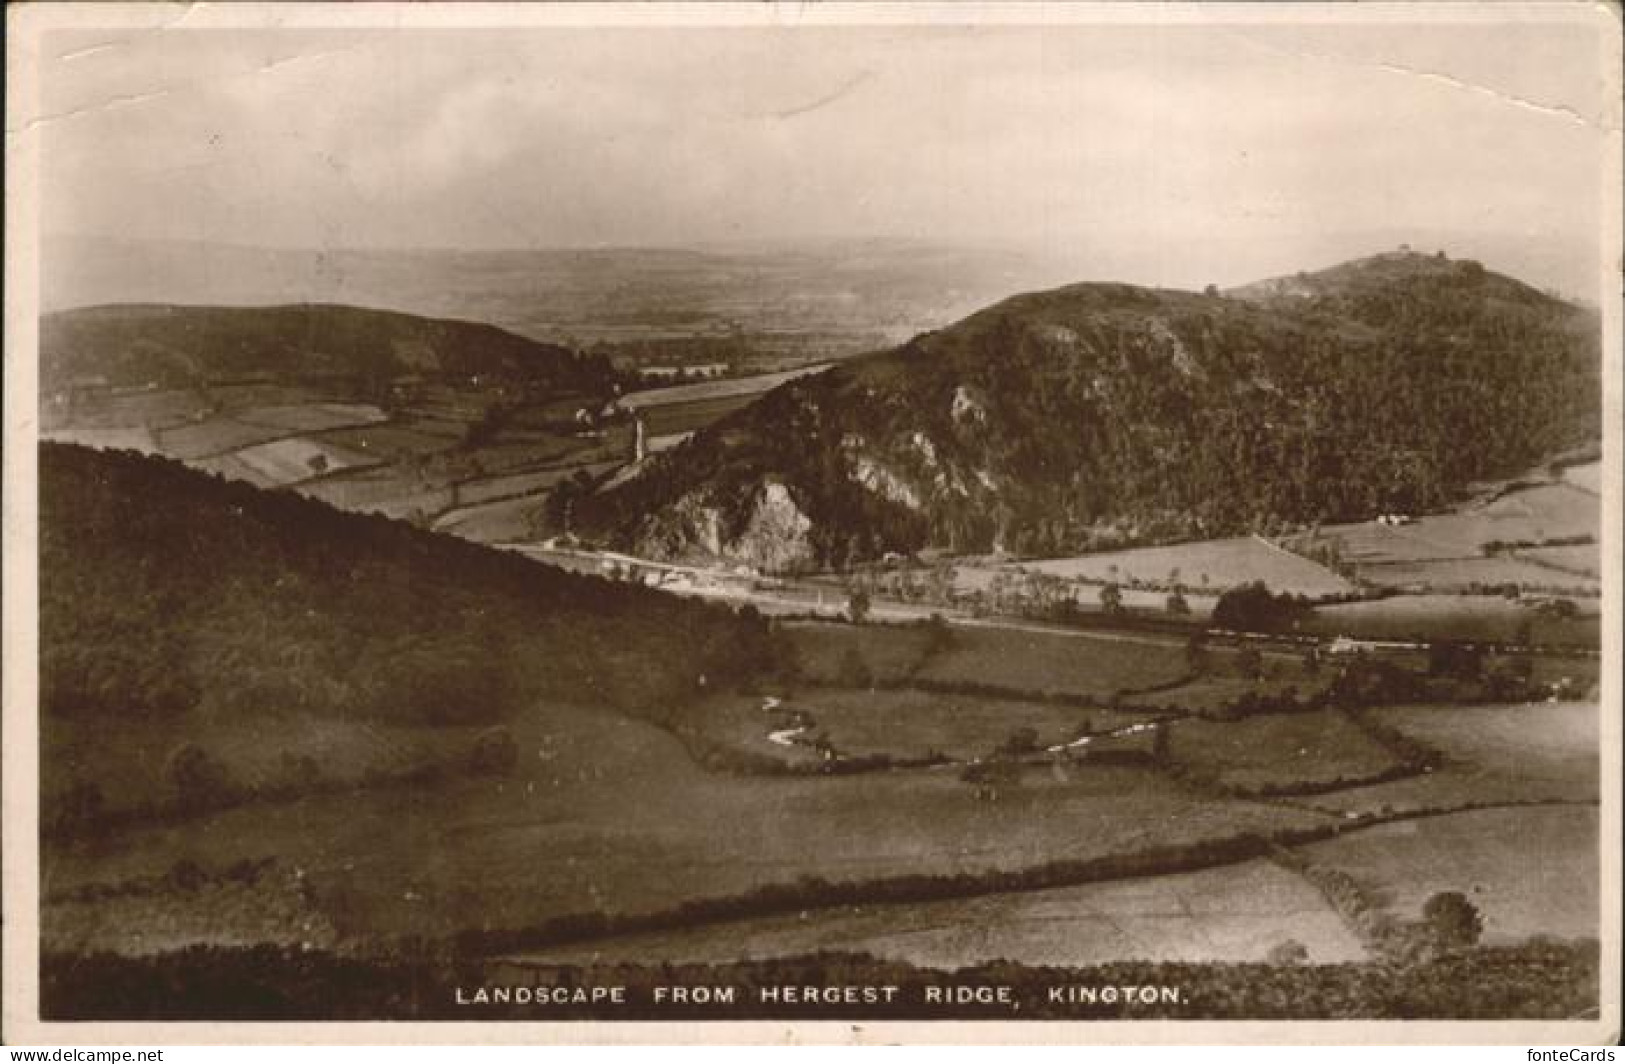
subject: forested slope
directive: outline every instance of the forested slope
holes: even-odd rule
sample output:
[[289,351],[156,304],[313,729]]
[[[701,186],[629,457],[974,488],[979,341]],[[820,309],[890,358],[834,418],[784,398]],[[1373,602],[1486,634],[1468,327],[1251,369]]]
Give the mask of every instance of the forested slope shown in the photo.
[[722,554],[778,569],[831,564],[931,546],[955,550],[1048,553],[1256,531],[1440,506],[1476,478],[1509,474],[1600,434],[1600,337],[1595,315],[1471,263],[1399,252],[1222,295],[1091,284],[1017,296],[897,349],[782,387],[577,507],[583,528],[612,542],[656,555]]

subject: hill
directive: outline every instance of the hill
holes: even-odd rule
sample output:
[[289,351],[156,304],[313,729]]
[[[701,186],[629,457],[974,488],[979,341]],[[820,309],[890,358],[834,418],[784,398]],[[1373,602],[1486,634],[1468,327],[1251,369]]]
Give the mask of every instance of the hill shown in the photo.
[[115,387],[188,387],[229,382],[258,381],[278,383],[346,379],[378,386],[400,377],[494,377],[549,391],[598,391],[607,389],[611,373],[606,359],[583,356],[557,345],[538,342],[489,325],[329,304],[305,304],[264,307],[212,307],[157,304],[119,304],[56,312],[42,317],[40,341],[41,384],[48,393],[76,385]]
[[113,303],[172,303],[238,305],[341,303],[492,323],[521,335],[658,363],[731,361],[739,372],[764,372],[887,347],[921,330],[950,322],[1004,293],[1051,282],[1058,275],[1033,256],[991,248],[891,239],[797,240],[681,248],[363,249],[270,249],[202,242],[47,237],[42,258],[42,299],[49,310]]
[[654,556],[722,555],[778,570],[843,563],[921,548],[1047,554],[1287,528],[1387,511],[1419,512],[1444,504],[1474,480],[1512,473],[1599,434],[1599,331],[1595,315],[1470,262],[1399,252],[1220,295],[1092,283],[1020,295],[893,349],[781,387],[577,506],[582,530]]
[[341,513],[319,502],[211,477],[163,459],[45,443],[40,456],[40,595],[42,715],[47,727],[96,731],[121,721],[243,721],[285,714],[418,725],[493,724],[537,699],[630,710],[677,703],[764,666],[763,627],[734,614],[633,586],[584,577],[386,519]]

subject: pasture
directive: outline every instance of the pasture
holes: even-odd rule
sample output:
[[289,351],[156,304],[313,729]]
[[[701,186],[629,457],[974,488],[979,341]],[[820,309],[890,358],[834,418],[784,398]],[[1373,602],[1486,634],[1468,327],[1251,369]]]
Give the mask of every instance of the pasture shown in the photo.
[[1562,472],[1564,481],[1575,487],[1600,496],[1601,488],[1602,462],[1594,461],[1566,467]]
[[1482,913],[1485,944],[1508,944],[1535,935],[1594,937],[1599,934],[1600,915],[1598,852],[1599,814],[1594,806],[1534,806],[1468,811],[1383,824],[1301,848],[1298,852],[1315,864],[1339,870],[1358,881],[1382,909],[1404,919],[1417,919],[1426,900],[1437,892],[1460,891]]
[[615,403],[622,409],[637,412],[668,405],[707,402],[744,397],[752,398],[800,377],[821,372],[830,368],[829,363],[820,363],[778,372],[738,378],[731,378],[636,391],[621,396]]
[[640,408],[650,438],[691,432],[703,428],[755,400],[756,393],[679,402],[657,404]]
[[1379,587],[1426,590],[1435,592],[1470,591],[1480,588],[1514,585],[1520,588],[1594,596],[1600,594],[1600,582],[1594,577],[1561,571],[1509,556],[1494,556],[1371,563],[1360,566],[1361,578]]
[[1443,764],[1425,776],[1316,796],[1310,804],[1328,811],[1362,813],[1460,807],[1469,804],[1516,801],[1595,801],[1599,794],[1599,713],[1597,703],[1572,702],[1457,706],[1423,705],[1387,707],[1366,711],[1372,721],[1392,728],[1444,754]]
[[60,426],[86,430],[121,428],[150,428],[184,424],[206,415],[221,398],[190,389],[154,389],[147,390],[82,394],[73,397],[48,395],[43,397],[39,408],[45,429]]
[[1548,568],[1595,577],[1601,574],[1601,554],[1600,545],[1596,543],[1559,546],[1552,546],[1520,550],[1516,552],[1516,557]]
[[316,440],[290,437],[237,450],[233,457],[266,480],[278,486],[284,486],[335,472],[378,464],[377,459]]
[[323,437],[327,442],[364,453],[386,462],[413,462],[455,447],[456,435],[446,431],[444,424],[425,420],[406,420],[334,430],[324,433]]
[[1068,579],[1079,579],[1095,582],[1142,582],[1165,588],[1176,584],[1200,592],[1213,592],[1260,580],[1273,590],[1314,597],[1343,593],[1352,589],[1350,583],[1321,565],[1254,537],[1245,536],[1167,546],[1142,548],[1020,563],[1020,568]]
[[1206,676],[1178,686],[1135,695],[1128,700],[1137,707],[1180,713],[1213,714],[1246,698],[1275,699],[1290,696],[1299,701],[1307,700],[1317,694],[1326,684],[1324,673],[1308,674],[1301,663],[1292,664],[1267,657],[1265,669],[1278,673],[1273,678],[1253,679],[1236,676]]
[[853,672],[859,665],[870,680],[891,681],[908,678],[924,661],[932,647],[930,634],[922,628],[884,625],[857,625],[816,622],[788,622],[783,626],[794,644],[799,674],[810,680],[829,683],[855,683],[861,678]]
[[47,801],[78,781],[94,782],[102,791],[106,810],[114,813],[170,798],[172,784],[166,774],[169,755],[187,742],[199,746],[235,786],[258,790],[275,789],[304,781],[343,786],[430,768],[462,769],[479,728],[407,726],[362,720],[348,720],[270,709],[255,714],[223,710],[183,713],[167,719],[116,720],[92,729],[53,726],[47,720],[42,728],[42,764],[48,766],[44,787]]
[[1174,682],[1188,673],[1183,642],[1159,637],[1125,633],[1082,632],[1034,627],[1023,629],[955,625],[950,645],[932,656],[914,673],[918,679],[947,683],[982,685],[1044,695],[1075,695],[1103,700]]
[[1577,603],[1581,613],[1569,621],[1545,616],[1529,604],[1495,595],[1461,595],[1421,594],[1319,606],[1299,625],[1302,632],[1328,637],[1343,635],[1370,639],[1426,641],[1436,639],[1503,642],[1516,642],[1525,633],[1536,643],[1581,646],[1599,646],[1600,634],[1595,600],[1580,599]]
[[1343,781],[1356,781],[1399,767],[1398,759],[1340,712],[1333,710],[1262,715],[1225,723],[1194,719],[1178,721],[1168,727],[1169,758],[1196,778],[1251,792],[1327,786]]
[[283,429],[288,432],[318,432],[351,426],[378,423],[388,420],[387,415],[375,405],[362,403],[319,402],[310,403],[253,407],[237,411],[234,416],[241,422]]
[[[1512,563],[1497,569],[1494,563],[1505,560],[1483,557],[1486,543],[1542,543],[1549,540],[1597,535],[1601,524],[1598,498],[1570,484],[1550,483],[1511,491],[1485,504],[1449,514],[1427,515],[1400,526],[1381,525],[1373,521],[1321,527],[1317,540],[1335,544],[1344,560],[1356,566],[1362,578],[1396,586],[1402,583],[1453,585],[1476,580],[1485,583],[1516,582],[1526,579],[1539,583],[1538,574]],[[1439,563],[1440,568],[1430,574],[1424,563]]]
[[948,969],[1001,960],[1036,965],[1073,966],[1128,960],[1257,962],[1264,960],[1273,947],[1291,938],[1307,947],[1309,963],[1338,963],[1365,960],[1364,949],[1317,892],[1296,875],[1260,859],[1212,869],[1020,893],[905,905],[851,906],[702,926],[683,930],[620,936],[515,957],[521,963],[580,964],[719,962],[803,955],[823,950],[868,952],[881,957]]
[[145,453],[162,453],[151,431],[143,428],[129,427],[73,427],[42,430],[40,434],[42,440],[77,444],[102,450],[129,450]]

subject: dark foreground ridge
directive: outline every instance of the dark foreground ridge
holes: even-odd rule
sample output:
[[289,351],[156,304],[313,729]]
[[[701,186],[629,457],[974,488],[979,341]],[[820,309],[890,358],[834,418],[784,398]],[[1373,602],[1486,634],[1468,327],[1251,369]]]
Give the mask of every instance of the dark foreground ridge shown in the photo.
[[148,958],[47,953],[41,963],[42,1013],[49,1020],[601,1020],[880,1019],[1563,1019],[1584,1016],[1598,1004],[1598,943],[1588,940],[1471,949],[1408,966],[1368,963],[1309,965],[1126,962],[1078,968],[1037,967],[999,962],[948,972],[846,952],[720,965],[535,967],[429,957],[369,960],[267,947],[239,949],[200,948]]

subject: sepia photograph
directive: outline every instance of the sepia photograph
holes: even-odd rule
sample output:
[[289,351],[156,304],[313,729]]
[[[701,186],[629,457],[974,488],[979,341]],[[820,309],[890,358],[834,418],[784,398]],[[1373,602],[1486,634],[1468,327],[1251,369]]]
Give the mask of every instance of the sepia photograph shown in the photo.
[[1150,1041],[1614,1043],[1620,1028],[1621,15],[1617,5],[1532,4],[20,4],[7,11],[4,684],[5,1041]]

